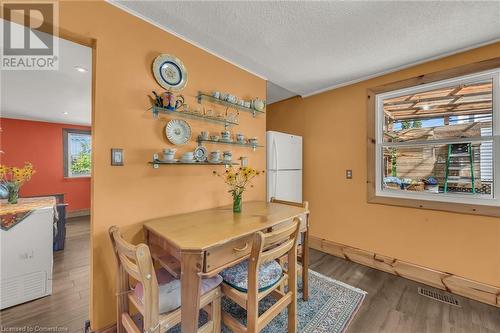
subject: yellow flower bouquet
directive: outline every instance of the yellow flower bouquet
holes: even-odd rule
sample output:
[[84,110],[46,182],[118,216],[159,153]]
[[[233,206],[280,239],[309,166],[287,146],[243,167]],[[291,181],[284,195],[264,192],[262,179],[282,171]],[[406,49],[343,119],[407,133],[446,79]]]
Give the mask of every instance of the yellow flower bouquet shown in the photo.
[[31,163],[26,162],[23,168],[13,167],[9,167],[4,165],[0,165],[0,183],[7,189],[8,193],[8,202],[11,204],[16,204],[18,200],[20,187],[26,182],[30,180],[32,176],[35,172]]
[[242,200],[242,195],[248,186],[253,187],[251,181],[257,176],[265,171],[258,171],[250,167],[243,167],[235,168],[231,166],[226,169],[226,171],[221,174],[214,170],[214,175],[221,177],[224,181],[229,187],[229,191],[228,192],[232,194],[233,198],[233,211],[238,213],[241,212]]

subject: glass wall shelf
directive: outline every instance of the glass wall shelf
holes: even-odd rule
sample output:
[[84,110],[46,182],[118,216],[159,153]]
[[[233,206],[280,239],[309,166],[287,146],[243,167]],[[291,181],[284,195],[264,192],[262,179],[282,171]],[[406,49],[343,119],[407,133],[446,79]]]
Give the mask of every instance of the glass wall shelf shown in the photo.
[[203,100],[214,103],[231,108],[237,109],[238,110],[252,113],[254,117],[259,114],[265,114],[265,111],[259,111],[253,108],[246,107],[238,104],[219,99],[207,94],[200,92],[199,92],[197,97],[198,99],[198,103],[200,103],[201,104]]
[[220,144],[231,145],[245,147],[252,148],[254,152],[257,148],[259,148],[264,147],[261,145],[249,143],[243,143],[236,141],[213,140],[208,139],[204,139],[198,138],[197,142],[201,145],[203,143]]
[[207,121],[217,123],[224,125],[225,130],[226,129],[231,126],[238,125],[238,123],[233,121],[228,120],[222,117],[210,116],[198,113],[186,111],[174,110],[170,110],[164,107],[153,106],[148,110],[151,110],[155,118],[157,118],[159,114],[170,114],[179,115],[185,117],[203,120],[203,121]]
[[153,154],[153,160],[147,163],[153,166],[153,168],[157,169],[161,165],[205,165],[218,166],[222,165],[226,167],[226,168],[232,165],[240,165],[240,163],[237,163],[233,161],[232,162],[228,162],[222,161],[218,163],[212,163],[207,161],[203,162],[193,161],[195,162],[183,162],[179,160],[172,162],[167,162],[159,159],[159,158],[158,154]]

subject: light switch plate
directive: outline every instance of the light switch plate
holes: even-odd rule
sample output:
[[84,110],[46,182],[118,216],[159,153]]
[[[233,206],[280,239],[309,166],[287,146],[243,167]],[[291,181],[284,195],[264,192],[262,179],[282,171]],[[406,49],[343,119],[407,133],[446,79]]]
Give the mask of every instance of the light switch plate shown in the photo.
[[123,149],[116,148],[112,148],[111,151],[111,165],[114,166],[123,166],[124,164],[124,154]]
[[352,179],[352,170],[348,169],[346,171],[346,179]]

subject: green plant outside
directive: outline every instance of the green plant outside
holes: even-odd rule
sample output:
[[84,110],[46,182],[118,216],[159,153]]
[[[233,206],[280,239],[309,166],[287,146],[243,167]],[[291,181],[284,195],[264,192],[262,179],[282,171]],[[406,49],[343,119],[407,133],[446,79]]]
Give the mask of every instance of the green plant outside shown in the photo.
[[90,174],[91,170],[91,154],[87,144],[82,144],[82,150],[72,162],[70,167],[72,175],[73,174]]

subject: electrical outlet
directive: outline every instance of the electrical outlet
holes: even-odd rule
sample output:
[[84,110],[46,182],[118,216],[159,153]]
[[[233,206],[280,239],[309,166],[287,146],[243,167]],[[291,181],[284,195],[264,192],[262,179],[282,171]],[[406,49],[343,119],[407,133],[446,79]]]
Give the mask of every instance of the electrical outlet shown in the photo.
[[352,179],[352,170],[348,169],[346,171],[346,179]]

